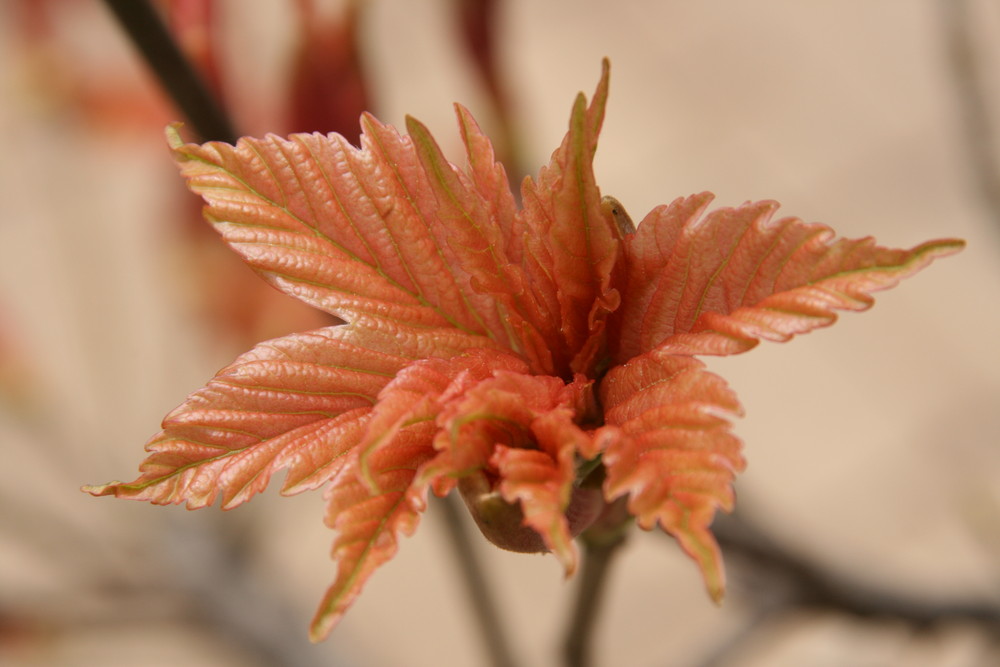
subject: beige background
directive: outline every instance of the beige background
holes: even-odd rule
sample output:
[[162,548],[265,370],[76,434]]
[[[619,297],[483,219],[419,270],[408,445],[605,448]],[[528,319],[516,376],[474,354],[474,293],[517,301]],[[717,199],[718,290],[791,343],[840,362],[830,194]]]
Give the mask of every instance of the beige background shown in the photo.
[[[767,197],[779,200],[786,214],[828,223],[845,236],[875,235],[882,244],[908,247],[933,237],[965,237],[970,247],[880,297],[874,310],[784,345],[765,344],[748,355],[710,362],[738,391],[748,414],[736,428],[745,440],[749,469],[738,481],[739,507],[771,534],[829,569],[881,590],[927,599],[1000,601],[1000,213],[978,188],[973,149],[998,156],[985,135],[968,136],[961,85],[949,48],[948,0],[675,1],[511,0],[502,4],[502,61],[532,170],[545,161],[563,135],[573,94],[594,89],[603,55],[612,60],[611,98],[596,165],[600,187],[624,202],[636,220],[655,204],[708,188],[724,206]],[[433,511],[395,560],[377,573],[329,641],[309,646],[304,627],[332,574],[320,494],[283,499],[272,492],[233,512],[194,512],[89,498],[78,485],[131,476],[161,417],[241,350],[195,311],[188,252],[175,218],[189,213],[158,129],[96,123],[73,107],[73,76],[119,77],[123,87],[142,87],[144,72],[97,2],[55,2],[59,41],[45,45],[27,43],[9,20],[16,4],[0,4],[0,449],[0,665],[352,665],[459,666],[484,664],[439,518]],[[717,610],[707,600],[694,566],[663,536],[635,534],[615,569],[597,643],[598,665],[697,665],[743,630],[752,617],[736,570],[726,606]],[[423,119],[456,156],[451,101],[463,101],[489,127],[485,98],[452,35],[447,1],[370,0],[363,33],[379,118],[398,124],[407,112]],[[799,613],[764,622],[725,666],[1000,665],[999,648],[972,625],[948,622],[920,635],[901,623]],[[505,554],[480,543],[524,666],[552,665],[571,592],[553,558]],[[290,27],[280,2],[224,3],[233,32],[225,46],[245,93],[264,117],[274,98]],[[978,82],[995,128],[1000,125],[1000,5],[953,0],[972,9],[965,45],[977,54]],[[290,330],[277,320],[270,335]]]

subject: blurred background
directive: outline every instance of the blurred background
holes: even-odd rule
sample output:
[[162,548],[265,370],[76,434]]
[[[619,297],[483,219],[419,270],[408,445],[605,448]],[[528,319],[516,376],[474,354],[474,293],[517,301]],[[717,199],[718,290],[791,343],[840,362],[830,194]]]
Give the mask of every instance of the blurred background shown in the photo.
[[[611,96],[596,165],[598,183],[640,219],[652,206],[708,189],[721,205],[776,198],[785,214],[827,223],[844,236],[876,235],[881,244],[905,248],[935,237],[965,237],[969,248],[880,296],[874,309],[784,345],[764,344],[750,354],[709,362],[739,393],[748,415],[737,424],[750,466],[737,482],[738,514],[719,524],[731,582],[723,607],[710,604],[695,566],[667,536],[634,532],[614,566],[595,639],[595,665],[669,666],[976,666],[1000,664],[1000,29],[1000,3],[989,0],[774,0],[698,2],[644,0],[259,0],[163,0],[156,7],[241,134],[320,130],[356,134],[362,108],[398,126],[407,112],[425,121],[454,160],[460,156],[451,102],[462,101],[498,141],[513,173],[534,173],[561,141],[576,91],[593,91],[604,55],[612,61]],[[231,512],[157,507],[85,496],[79,485],[134,477],[144,444],[167,412],[255,341],[326,324],[322,316],[267,288],[214,237],[170,162],[162,127],[181,118],[107,8],[96,0],[4,0],[0,10],[0,664],[15,666],[462,666],[488,664],[437,507],[391,563],[381,568],[331,637],[319,646],[307,642],[307,622],[334,572],[319,492],[287,499],[270,492]],[[476,540],[520,666],[555,665],[574,590],[553,558],[503,553]]]

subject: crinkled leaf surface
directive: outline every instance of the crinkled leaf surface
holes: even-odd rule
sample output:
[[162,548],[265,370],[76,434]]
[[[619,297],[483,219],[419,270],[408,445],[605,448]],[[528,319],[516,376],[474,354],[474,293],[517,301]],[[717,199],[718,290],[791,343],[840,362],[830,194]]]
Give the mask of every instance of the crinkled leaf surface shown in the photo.
[[737,399],[721,378],[705,370],[702,363],[690,357],[645,355],[610,370],[602,385],[601,394],[611,440],[603,459],[607,474],[604,490],[609,500],[628,494],[628,509],[642,528],[650,529],[658,522],[700,566],[713,599],[720,600],[725,587],[720,551],[709,529],[717,508],[730,511],[733,505],[732,480],[744,466],[739,440],[730,433],[728,419],[742,412]]
[[375,489],[366,483],[360,472],[358,449],[351,451],[347,463],[333,480],[326,493],[327,504],[326,523],[337,532],[331,553],[337,564],[337,574],[319,606],[310,629],[310,637],[315,641],[325,638],[359,593],[363,584],[376,568],[393,557],[398,549],[399,534],[411,535],[416,528],[423,503],[414,504],[408,491],[420,465],[434,453],[429,445],[433,432],[433,422],[424,421],[403,427],[394,435],[392,447],[381,448],[369,457],[367,475],[374,479]]
[[496,489],[509,504],[519,503],[524,515],[524,524],[534,529],[563,564],[568,575],[575,570],[577,559],[565,514],[575,478],[575,456],[591,439],[575,421],[581,396],[591,390],[590,383],[580,380],[567,384],[555,377],[525,375],[513,369],[499,369],[467,390],[453,395],[439,415],[440,430],[434,443],[438,453],[425,469],[423,476],[440,495],[448,492],[459,478],[484,470],[490,478],[499,480]]
[[771,220],[778,204],[766,201],[704,212],[714,195],[703,192],[654,209],[639,225],[637,232],[626,239],[627,279],[622,307],[615,315],[615,358],[623,361],[658,347],[673,354],[733,354],[752,348],[761,339],[780,341],[834,322],[836,309],[863,310],[872,305],[871,292],[891,288],[935,259],[958,251],[964,244],[954,240],[932,241],[908,250],[882,249],[870,238],[855,240],[835,239],[831,228],[793,218]]
[[522,191],[527,231],[525,242],[526,261],[541,289],[550,288],[549,300],[557,303],[560,328],[570,357],[570,367],[575,372],[591,373],[596,360],[607,316],[619,306],[620,294],[612,284],[612,276],[621,251],[615,222],[603,211],[599,190],[594,179],[592,164],[607,97],[608,74],[606,61],[604,75],[589,107],[581,94],[576,99],[569,132],[547,167],[541,171],[537,182],[526,179]]
[[[452,330],[402,333],[388,323],[363,321],[267,341],[240,357],[164,419],[163,430],[146,445],[151,454],[142,464],[140,477],[131,483],[114,482],[84,489],[95,495],[112,495],[162,504],[186,502],[190,509],[208,506],[221,497],[223,508],[232,508],[265,489],[273,473],[288,469],[282,493],[291,494],[328,484],[328,523],[338,531],[333,550],[339,569],[313,624],[312,638],[323,637],[358,593],[372,571],[395,553],[397,533],[411,533],[425,502],[404,498],[417,468],[433,455],[434,411],[429,418],[392,421],[391,447],[377,449],[367,446],[380,419],[396,405],[415,413],[428,401],[412,380],[422,366],[476,355],[477,346],[489,345],[489,340]],[[378,402],[394,391],[411,388],[411,401]],[[451,363],[457,375],[468,364]]]
[[[417,423],[431,421],[441,427],[449,404],[471,392],[482,382],[498,372],[513,370],[523,373],[527,368],[522,360],[510,354],[493,350],[480,349],[447,359],[430,359],[416,362],[401,371],[393,381],[380,393],[369,435],[361,447],[361,470],[370,485],[375,489],[378,483],[368,472],[367,459],[370,454],[382,448],[394,446],[394,438],[402,428]],[[478,461],[467,466],[470,471],[489,455],[487,450],[481,450],[471,441],[463,442],[463,455],[467,461]],[[421,479],[431,479],[431,472],[425,472]]]
[[354,323],[281,338],[262,343],[224,369],[165,418],[162,431],[145,446],[151,453],[140,467],[141,476],[129,484],[117,482],[85,488],[91,493],[151,501],[157,504],[186,503],[190,509],[211,505],[219,497],[224,508],[233,508],[264,489],[275,472],[288,468],[283,492],[290,493],[317,487],[330,479],[342,464],[342,456],[360,441],[380,391],[407,365],[426,356],[449,356],[482,340],[467,336],[436,336],[434,330],[408,339],[392,331]]
[[519,234],[515,234],[515,207],[503,168],[493,161],[492,148],[467,110],[458,105],[457,111],[472,174],[467,175],[448,163],[428,130],[416,120],[408,118],[408,129],[437,200],[437,217],[448,221],[448,227],[455,232],[448,235],[443,250],[450,261],[464,270],[474,290],[492,296],[500,316],[500,323],[513,350],[523,356],[536,372],[553,373],[558,359],[553,359],[552,348],[559,345],[558,327],[527,284],[528,276],[514,258],[521,255]]
[[468,275],[447,260],[442,248],[450,230],[436,216],[436,204],[410,140],[367,115],[363,118],[362,149],[355,148],[338,135],[294,135],[286,140],[272,135],[262,139],[242,138],[236,147],[217,142],[199,146],[181,143],[175,133],[170,136],[175,155],[190,188],[208,202],[205,213],[229,245],[274,286],[349,322],[364,314],[401,325],[420,327],[451,326],[466,332],[490,336],[502,335],[493,299],[470,290]]
[[529,376],[512,364],[503,367],[496,365],[491,377],[483,377],[473,385],[460,386],[461,391],[452,391],[438,418],[440,430],[435,439],[435,447],[439,453],[425,471],[426,479],[437,479],[435,491],[441,495],[454,486],[454,479],[484,467],[488,463],[495,445],[502,444],[508,447],[540,449],[553,458],[557,458],[558,446],[542,439],[536,429],[543,421],[557,415],[569,416],[565,423],[568,429],[559,433],[563,441],[578,446],[584,438],[581,430],[571,422],[575,412],[571,407],[582,393],[589,391],[589,386],[579,381],[566,386],[560,379],[549,376]]
[[546,453],[531,449],[515,448],[498,445],[491,460],[501,481],[499,487],[502,496],[508,503],[520,503],[524,516],[524,523],[541,535],[546,545],[559,558],[568,577],[575,572],[578,558],[565,513],[569,503],[569,496],[574,478],[573,449],[571,445],[562,448],[557,459]]
[[304,334],[298,334],[261,344],[218,373],[216,377],[165,418],[162,431],[145,446],[151,453],[141,466],[141,476],[130,484],[114,483],[89,489],[92,493],[145,500],[160,504],[187,502],[189,509],[210,505],[221,495],[223,508],[234,507],[265,488],[274,472],[289,467],[285,491],[314,487],[326,481],[338,469],[340,458],[360,438],[359,424],[366,420],[378,392],[407,361],[400,356],[359,347],[349,343],[351,328],[335,327]]
[[695,195],[655,209],[634,230],[619,205],[603,203],[592,166],[608,93],[608,63],[590,103],[581,94],[574,104],[566,137],[536,178],[524,179],[519,210],[492,147],[466,109],[456,108],[468,163],[463,170],[449,163],[425,126],[408,118],[407,137],[365,114],[359,148],[335,134],[241,139],[237,144],[184,145],[174,127],[167,136],[188,186],[206,200],[206,217],[235,251],[276,288],[344,320],[346,324],[265,342],[240,357],[166,417],[134,482],[85,487],[89,493],[201,507],[220,499],[224,509],[238,505],[264,489],[277,471],[286,470],[283,493],[325,486],[337,574],[312,624],[313,639],[327,635],[376,568],[396,553],[399,536],[413,532],[431,492],[480,493],[521,533],[507,543],[553,550],[569,574],[577,564],[572,535],[585,527],[566,520],[582,490],[575,476],[603,464],[605,501],[623,497],[642,528],[663,527],[699,563],[713,599],[722,597],[724,578],[719,550],[709,528],[716,511],[733,507],[732,481],[744,463],[728,420],[741,411],[733,392],[690,355],[744,352],[762,339],[782,340],[832,322],[838,309],[860,310],[872,305],[871,292],[888,287],[962,245],[956,241],[934,241],[904,251],[877,247],[871,239],[835,240],[827,227],[790,218],[771,221],[777,204],[761,202],[705,213],[712,195]]

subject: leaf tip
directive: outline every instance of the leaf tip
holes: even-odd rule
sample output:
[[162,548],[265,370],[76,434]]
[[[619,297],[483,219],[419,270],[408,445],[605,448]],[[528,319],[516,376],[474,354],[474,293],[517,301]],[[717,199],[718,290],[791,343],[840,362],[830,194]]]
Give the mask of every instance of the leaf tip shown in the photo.
[[311,643],[317,644],[325,640],[330,634],[342,614],[335,615],[318,612],[310,625],[308,632],[308,638]]
[[415,134],[426,135],[430,133],[426,126],[412,115],[406,114],[405,117],[405,125],[408,133],[412,136]]
[[926,242],[917,248],[924,250],[930,255],[936,258],[952,255],[962,251],[967,245],[965,240],[952,238],[950,239],[940,239]]
[[609,92],[610,72],[610,62],[609,58],[605,56],[602,60],[601,76],[594,93],[591,108],[596,117],[596,128],[599,129],[603,120],[604,112]]
[[95,497],[98,497],[116,494],[116,488],[122,484],[118,481],[114,481],[107,484],[99,485],[84,485],[80,487],[80,491],[91,495]]
[[359,123],[363,134],[374,134],[382,125],[372,113],[365,111],[360,115]]
[[726,575],[721,552],[716,541],[706,528],[701,536],[685,535],[675,535],[679,540],[684,551],[696,561],[700,568],[709,597],[716,606],[721,605],[725,595],[726,583]]
[[725,589],[724,585],[716,585],[718,586],[709,585],[708,588],[709,596],[714,605],[721,608],[725,595]]
[[899,264],[897,268],[900,272],[900,277],[905,277],[911,275],[925,268],[934,261],[961,252],[967,244],[963,239],[938,239],[927,241],[916,246],[907,253],[909,258]]
[[180,135],[180,128],[184,126],[182,122],[174,122],[167,125],[164,130],[167,142],[171,150],[176,151],[182,147],[185,143]]
[[461,126],[470,125],[478,126],[471,111],[467,107],[460,103],[456,102],[454,105],[454,110]]
[[564,580],[569,580],[575,575],[578,565],[579,556],[576,546],[571,540],[566,546],[555,553],[564,570]]

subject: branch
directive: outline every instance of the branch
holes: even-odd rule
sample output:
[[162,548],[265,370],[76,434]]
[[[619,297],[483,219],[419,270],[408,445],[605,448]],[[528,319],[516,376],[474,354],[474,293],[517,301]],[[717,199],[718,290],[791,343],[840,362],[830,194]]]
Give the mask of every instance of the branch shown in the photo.
[[777,544],[742,517],[719,516],[713,525],[712,529],[728,562],[744,564],[742,583],[747,590],[743,597],[752,605],[750,622],[719,645],[699,663],[699,667],[714,667],[731,664],[731,658],[757,630],[775,616],[804,609],[824,611],[865,619],[892,619],[905,622],[917,629],[926,629],[940,623],[961,620],[978,624],[991,636],[1000,637],[1000,606],[968,601],[936,602],[901,596],[869,588],[860,583],[826,571],[802,557]]
[[320,654],[306,641],[304,629],[307,622],[269,582],[262,583],[253,562],[248,557],[245,529],[229,515],[223,523],[217,516],[205,521],[194,521],[188,515],[182,518],[172,515],[167,520],[164,530],[164,549],[160,551],[171,570],[170,588],[184,595],[184,603],[190,606],[188,613],[196,619],[193,626],[208,630],[243,654],[253,656],[263,664],[284,667],[329,667],[344,664],[336,654]]
[[944,34],[947,52],[947,63],[952,74],[949,78],[953,85],[968,156],[970,160],[974,179],[985,208],[996,224],[1000,224],[1000,166],[996,157],[997,138],[992,120],[995,114],[991,113],[982,81],[981,60],[977,54],[969,17],[970,3],[966,0],[943,0],[939,3],[943,14],[941,23]]
[[120,23],[169,96],[203,141],[216,140],[234,144],[238,135],[201,78],[181,51],[158,15],[147,0],[105,0],[105,3]]
[[858,582],[828,572],[787,549],[779,546],[746,520],[723,517],[713,525],[713,530],[726,558],[741,559],[763,575],[782,584],[786,598],[785,606],[816,608],[862,618],[894,618],[922,628],[944,620],[967,620],[1000,631],[1000,607],[986,603],[959,601],[940,602],[902,596],[870,588]]
[[451,494],[438,503],[441,507],[448,534],[465,583],[484,644],[489,655],[492,667],[513,667],[518,663],[514,660],[508,640],[503,629],[498,611],[468,531],[467,524],[463,521],[464,508],[455,494]]
[[577,596],[574,602],[573,613],[565,635],[563,655],[565,667],[590,667],[593,658],[592,643],[595,624],[607,581],[607,577],[613,557],[624,543],[631,522],[627,510],[627,497],[623,497],[606,507],[601,516],[579,537],[584,547],[583,564]]

